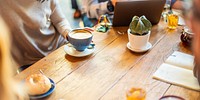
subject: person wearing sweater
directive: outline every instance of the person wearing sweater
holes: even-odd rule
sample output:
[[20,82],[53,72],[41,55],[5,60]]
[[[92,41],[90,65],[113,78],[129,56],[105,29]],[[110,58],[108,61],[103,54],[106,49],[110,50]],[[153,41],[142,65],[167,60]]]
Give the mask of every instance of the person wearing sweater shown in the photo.
[[17,64],[17,66],[24,66],[32,64],[39,60],[53,51],[64,44],[66,40],[67,35],[71,28],[68,22],[63,14],[59,5],[59,0],[1,0],[0,3],[0,14],[7,25],[11,32],[11,52],[14,59]]

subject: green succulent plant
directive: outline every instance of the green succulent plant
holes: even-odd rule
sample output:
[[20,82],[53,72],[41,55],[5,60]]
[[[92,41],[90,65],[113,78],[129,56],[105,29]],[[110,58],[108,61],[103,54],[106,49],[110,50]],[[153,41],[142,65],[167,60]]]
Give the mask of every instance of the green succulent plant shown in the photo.
[[129,26],[130,31],[132,34],[139,35],[144,35],[148,33],[148,31],[150,31],[152,27],[152,25],[150,21],[144,16],[144,15],[140,17],[136,16],[133,17],[131,22]]

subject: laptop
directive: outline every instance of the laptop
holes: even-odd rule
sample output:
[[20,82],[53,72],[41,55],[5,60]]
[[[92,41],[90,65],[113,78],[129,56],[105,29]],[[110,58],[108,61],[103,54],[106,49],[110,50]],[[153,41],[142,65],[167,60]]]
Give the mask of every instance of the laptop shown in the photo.
[[165,0],[130,0],[126,1],[121,1],[116,3],[114,11],[113,23],[113,27],[120,26],[129,26],[130,23],[132,19],[132,17],[136,15],[140,17],[140,16],[145,15],[148,20],[154,25],[158,23],[160,19],[161,15],[162,12],[164,8]]

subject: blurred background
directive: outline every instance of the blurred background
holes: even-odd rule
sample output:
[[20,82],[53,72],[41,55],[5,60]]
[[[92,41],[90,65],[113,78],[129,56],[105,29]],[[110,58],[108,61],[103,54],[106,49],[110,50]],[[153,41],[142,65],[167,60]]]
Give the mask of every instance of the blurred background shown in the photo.
[[[72,9],[71,0],[59,0],[62,10],[64,14],[68,20],[72,28],[78,28],[83,26],[83,24],[81,20],[81,18],[75,19],[73,17],[74,11],[76,10]],[[80,9],[81,7],[81,0],[77,0],[77,2],[79,6]]]

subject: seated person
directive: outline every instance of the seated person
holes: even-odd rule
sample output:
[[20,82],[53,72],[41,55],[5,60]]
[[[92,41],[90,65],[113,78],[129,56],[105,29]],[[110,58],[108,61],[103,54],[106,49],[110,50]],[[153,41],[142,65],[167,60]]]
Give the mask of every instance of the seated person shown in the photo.
[[19,66],[26,66],[34,63],[50,53],[58,48],[64,44],[66,40],[66,37],[71,28],[68,22],[63,14],[59,5],[59,0],[1,0],[0,3],[0,14],[5,21],[11,32],[12,44],[11,52],[14,59],[18,65]]
[[85,0],[81,2],[83,3],[82,6],[83,6],[82,9],[82,13],[84,13],[90,18],[96,18],[98,19],[100,15],[112,12],[114,11],[114,7],[117,0]]
[[95,19],[97,20],[102,14],[111,13],[114,11],[114,7],[117,0],[83,0],[82,3],[82,19],[84,23],[84,26],[88,27],[92,27],[94,25],[91,21],[90,19]]
[[77,19],[75,18],[80,18],[81,16],[81,12],[78,6],[77,1],[78,0],[71,0],[72,9],[76,10],[75,11],[73,15],[74,18]]

